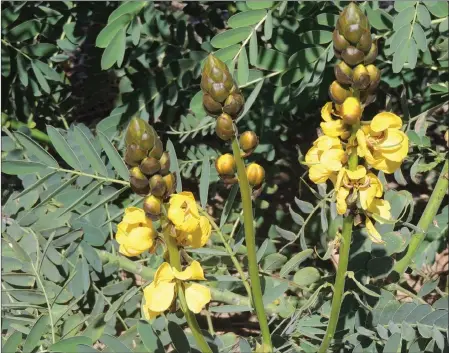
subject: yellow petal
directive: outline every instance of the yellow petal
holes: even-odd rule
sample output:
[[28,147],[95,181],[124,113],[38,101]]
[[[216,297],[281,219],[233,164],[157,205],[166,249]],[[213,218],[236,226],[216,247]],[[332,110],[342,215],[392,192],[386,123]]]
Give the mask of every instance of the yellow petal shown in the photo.
[[342,186],[342,182],[344,177],[346,173],[346,168],[342,168],[338,173],[336,180],[335,187],[336,190],[339,190]]
[[128,224],[121,222],[117,225],[117,228],[116,239],[119,244],[123,244],[126,240],[126,239],[128,232]]
[[[390,220],[391,219],[391,215],[390,210],[391,210],[391,206],[387,200],[377,198],[372,201],[367,210],[372,213],[378,215],[382,218],[386,220]],[[380,220],[378,221],[382,223]]]
[[315,139],[314,145],[318,147],[319,150],[324,151],[328,150],[334,147],[341,148],[342,148],[340,140],[336,137],[332,137],[324,135],[320,136],[316,141]]
[[163,313],[161,312],[155,312],[149,309],[149,308],[145,301],[145,298],[143,298],[142,303],[142,311],[146,320],[151,320]]
[[319,151],[317,147],[314,146],[310,148],[306,154],[305,159],[306,163],[311,163],[311,164],[315,163],[319,163]]
[[367,210],[369,206],[375,198],[377,190],[377,187],[371,185],[367,187],[359,189],[359,198],[362,209]]
[[154,278],[154,282],[156,285],[164,281],[168,282],[172,281],[175,277],[174,274],[174,270],[170,265],[169,263],[165,262],[158,267],[158,268],[155,273]]
[[327,121],[331,121],[332,119],[331,115],[332,111],[332,102],[327,102],[323,107],[321,111],[321,116],[323,120],[327,122]]
[[380,132],[385,130],[389,128],[394,128],[398,129],[402,127],[402,121],[400,117],[390,112],[383,112],[376,115],[371,122],[370,127],[374,132]]
[[350,180],[357,180],[361,179],[366,176],[366,169],[364,166],[360,165],[358,165],[355,171],[347,170],[347,174]]
[[344,128],[344,124],[342,120],[331,120],[333,121],[324,122],[320,123],[320,126],[323,131],[324,134],[331,137],[338,137],[346,132]]
[[356,134],[357,144],[358,144],[357,151],[359,157],[364,157],[366,154],[368,150],[365,133],[360,129],[359,129]]
[[152,228],[144,227],[138,227],[131,230],[131,231],[126,238],[126,240],[123,244],[130,248],[133,248],[139,251],[145,251],[150,249],[153,245],[154,238],[155,234],[154,230]]
[[147,218],[143,209],[135,207],[129,207],[125,209],[125,214],[123,220],[124,223],[127,223],[131,225],[140,224],[144,226],[152,227],[152,221],[148,218]]
[[134,249],[130,248],[128,248],[124,245],[120,245],[119,250],[120,253],[128,257],[132,257],[140,255],[144,251],[138,251]]
[[409,147],[408,138],[402,131],[394,130],[389,130],[387,138],[383,143],[377,146],[377,147],[384,157],[394,162],[402,162],[405,158],[407,156]]
[[325,183],[332,173],[332,171],[330,171],[320,164],[316,165],[313,165],[309,170],[309,176],[310,180],[316,184]]
[[384,242],[381,237],[381,236],[374,226],[374,225],[368,216],[367,218],[366,216],[366,220],[365,224],[368,234],[368,235],[372,242],[377,243],[384,243]]
[[395,162],[381,157],[383,156],[377,153],[376,152],[375,156],[378,157],[380,156],[381,158],[372,158],[374,157],[369,158],[365,157],[366,161],[374,168],[378,170],[380,170],[387,174],[391,174],[395,172],[400,166],[402,162]]
[[345,155],[345,151],[338,149],[332,149],[324,152],[323,153],[320,159],[320,163],[326,168],[329,170],[337,172],[338,171],[342,168],[342,161]]
[[350,192],[349,190],[343,187],[338,190],[336,195],[337,207],[337,213],[341,215],[342,215],[346,212],[347,208],[347,206],[346,199]]
[[195,283],[190,283],[185,285],[185,294],[188,308],[193,312],[197,314],[201,312],[202,308],[204,308],[206,304],[211,301],[211,293],[209,288],[199,284]]
[[367,176],[370,180],[370,185],[376,188],[376,192],[375,197],[381,198],[380,197],[382,196],[383,192],[383,186],[381,182],[378,177],[374,174],[370,172],[370,173],[367,174]]
[[175,288],[176,284],[173,282],[159,282],[156,286],[154,281],[144,288],[144,293],[146,304],[149,310],[156,312],[162,312],[168,309],[172,303],[174,299],[175,293]]
[[205,280],[203,269],[198,261],[194,261],[190,264],[189,268],[190,267],[192,272],[192,276],[191,279],[196,280]]

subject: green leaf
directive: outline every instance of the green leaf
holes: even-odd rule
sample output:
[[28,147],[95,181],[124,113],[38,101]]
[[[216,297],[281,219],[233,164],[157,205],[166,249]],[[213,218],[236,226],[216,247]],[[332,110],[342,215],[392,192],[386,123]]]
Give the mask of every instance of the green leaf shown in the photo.
[[295,223],[299,225],[303,225],[304,223],[304,218],[299,214],[292,210],[291,206],[289,206],[289,211],[292,218]]
[[79,216],[76,218],[78,219],[82,218],[87,215],[89,214],[101,206],[113,200],[123,192],[129,188],[129,186],[124,186],[124,187],[118,190],[111,194],[106,196],[101,199],[96,203],[86,210]]
[[207,204],[208,196],[210,181],[210,162],[209,157],[207,154],[203,159],[201,173],[199,189],[200,191],[200,197],[201,205],[204,209],[205,208]]
[[46,63],[43,62],[39,60],[33,60],[36,65],[41,71],[46,78],[53,81],[62,82],[61,75],[58,73]]
[[274,1],[257,1],[249,0],[251,1],[246,1],[246,5],[249,6],[247,7],[254,10],[259,9],[264,9],[272,7],[274,5]]
[[39,84],[43,91],[47,93],[50,93],[50,88],[46,79],[43,75],[40,69],[35,65],[34,61],[32,61],[31,64],[32,69]]
[[449,10],[446,2],[442,1],[443,2],[430,0],[428,1],[424,1],[425,4],[430,12],[435,16],[441,18],[447,17],[449,13]]
[[425,6],[421,4],[419,4],[417,10],[417,17],[420,23],[423,27],[428,28],[431,24],[431,17],[429,12]]
[[316,268],[312,267],[305,267],[296,272],[293,278],[293,282],[301,286],[308,286],[318,281],[321,277],[320,273]]
[[1,16],[2,20],[1,27],[3,29],[7,27],[13,23],[19,16],[20,15],[20,11],[18,11],[12,6],[1,11]]
[[167,142],[167,150],[169,154],[170,158],[170,171],[175,173],[176,175],[176,189],[177,193],[182,192],[182,183],[179,165],[175,149],[173,144],[170,139]]
[[280,271],[280,275],[281,277],[285,277],[287,275],[309,257],[310,257],[313,252],[313,250],[311,249],[307,249],[296,254],[286,263],[282,267]]
[[359,289],[366,294],[371,296],[374,297],[380,297],[380,294],[377,293],[371,290],[364,285],[359,281],[356,278],[353,271],[348,271],[346,274],[348,278],[352,279],[356,284]]
[[[240,49],[241,46],[238,44],[236,44],[231,46],[220,49],[214,53],[215,56],[224,62],[226,62],[233,59]],[[204,59],[203,62],[204,64]]]
[[117,65],[120,67],[123,61],[125,51],[126,47],[126,32],[125,28],[121,28],[123,29],[119,30],[104,51],[101,60],[101,66],[102,70],[106,70],[110,68],[117,62]]
[[250,63],[255,66],[258,62],[258,44],[257,35],[253,30],[249,43],[249,55]]
[[15,199],[19,199],[21,197],[25,195],[31,191],[35,189],[44,183],[51,177],[58,172],[54,171],[45,175],[45,176],[39,179],[34,183],[25,189],[19,194],[16,197],[15,195]]
[[140,337],[145,347],[149,352],[160,353],[166,352],[165,351],[161,341],[154,331],[152,327],[147,321],[139,320],[137,324],[137,329]]
[[25,62],[25,60],[23,56],[21,55],[17,55],[17,69],[19,77],[20,80],[23,85],[23,86],[27,87],[29,82],[28,72],[27,71],[28,68]]
[[432,292],[437,287],[439,283],[439,279],[438,279],[434,281],[429,281],[423,284],[423,285],[417,294],[419,297],[423,297]]
[[409,24],[413,21],[415,14],[415,8],[413,7],[408,7],[399,13],[395,18],[393,24],[393,29],[396,31],[402,27],[408,24]]
[[99,131],[98,132],[99,139],[104,151],[108,157],[111,163],[118,174],[123,180],[128,181],[129,179],[129,172],[122,158],[113,145],[106,136],[106,135]]
[[232,210],[233,204],[239,187],[236,183],[235,185],[233,185],[226,200],[225,204],[223,208],[223,211],[220,218],[220,229],[223,227],[227,220]]
[[261,80],[255,87],[245,102],[244,108],[243,111],[237,121],[240,121],[246,114],[250,109],[254,103],[257,98],[263,85],[264,80]]
[[80,344],[81,345],[77,345],[76,349],[76,353],[97,353],[101,352],[88,345]]
[[275,226],[277,233],[285,239],[289,241],[292,241],[296,239],[297,237],[298,236],[294,233],[290,231],[285,230],[277,226]]
[[301,42],[308,44],[324,44],[329,43],[332,39],[332,32],[328,31],[320,30],[314,30],[306,32],[300,34],[299,37]]
[[373,10],[368,6],[367,8],[366,6],[368,19],[372,27],[373,27],[378,30],[386,30],[391,29],[392,24],[393,20],[393,17],[385,11],[381,9],[377,9]]
[[73,176],[60,185],[46,196],[47,197],[43,198],[39,204],[39,206],[44,204],[49,200],[60,193],[60,192],[64,190],[73,183],[78,176],[79,175],[73,175]]
[[31,353],[38,345],[41,338],[44,334],[48,332],[49,318],[47,315],[42,315],[35,323],[27,337],[22,350],[25,353]]
[[273,27],[272,10],[268,11],[266,19],[264,25],[264,34],[265,40],[270,40],[272,36],[273,31]]
[[58,51],[58,49],[56,45],[49,43],[36,43],[38,44],[34,44],[26,46],[21,49],[24,53],[30,56],[39,57],[45,57],[50,55]]
[[190,353],[191,351],[190,347],[189,342],[184,332],[180,326],[174,322],[169,320],[168,325],[168,332],[172,341],[173,345],[178,353]]
[[405,245],[405,241],[404,239],[399,232],[389,232],[382,234],[382,239],[385,243],[385,246],[387,251],[387,255],[391,256],[392,254],[397,253],[403,250],[403,246]]
[[141,11],[143,7],[145,7],[148,3],[145,1],[128,1],[124,2],[116,9],[110,14],[108,19],[108,23],[111,23],[118,19],[120,16],[129,14],[134,15]]
[[81,170],[81,164],[76,155],[66,140],[58,130],[52,126],[47,125],[47,132],[54,147],[56,151],[63,159],[68,165],[77,170]]
[[103,183],[104,182],[100,182],[98,183],[94,183],[90,185],[88,189],[84,190],[84,191],[81,196],[71,203],[61,214],[61,216],[71,211],[75,208],[82,204],[84,200],[85,200],[100,187]]
[[22,333],[18,331],[14,331],[8,338],[2,347],[2,351],[6,353],[9,352],[17,352],[18,350],[19,345],[22,341]]
[[282,71],[286,69],[288,60],[286,55],[278,51],[271,49],[263,48],[259,48],[258,60],[256,66],[262,69],[270,71]]
[[395,0],[394,5],[394,9],[398,12],[400,12],[408,8],[413,7],[415,6],[415,2],[411,1],[400,1],[396,2]]
[[105,48],[109,46],[109,45],[117,35],[120,30],[125,30],[127,25],[129,24],[132,18],[131,14],[126,14],[119,17],[114,21],[110,23],[104,28],[102,30],[99,34],[96,39],[96,46],[101,48]]
[[409,44],[408,51],[409,49],[408,57],[407,62],[408,60],[409,67],[410,69],[414,69],[416,66],[418,54],[418,49],[416,43],[412,38],[409,42]]
[[75,337],[71,337],[63,339],[53,344],[49,347],[50,352],[67,353],[71,353],[76,352],[77,346],[81,344],[88,345],[92,344],[92,340],[88,337],[82,336],[79,336]]
[[427,40],[426,35],[422,27],[417,23],[416,22],[413,26],[413,38],[414,38],[419,49],[424,52],[427,50]]
[[266,271],[272,272],[277,270],[281,268],[286,262],[287,261],[287,257],[281,254],[277,253],[267,255],[263,260],[262,263],[262,268]]
[[131,286],[133,280],[131,278],[127,278],[127,279],[119,281],[119,282],[108,285],[104,287],[103,288],[102,290],[105,296],[113,296],[118,294],[123,293]]
[[367,266],[369,273],[374,279],[378,279],[387,277],[390,272],[392,271],[393,267],[394,261],[391,257],[385,256],[381,257],[379,257],[371,259],[368,263]]
[[9,41],[16,42],[22,42],[26,40],[30,39],[36,36],[40,32],[41,28],[41,20],[33,19],[28,21],[23,22],[13,28],[7,32],[6,36]]
[[223,305],[219,306],[216,306],[209,309],[211,312],[222,313],[229,313],[246,312],[251,311],[251,307],[247,305]]
[[2,173],[13,175],[17,175],[32,174],[39,172],[47,168],[44,164],[36,162],[27,161],[21,160],[7,160],[2,162]]
[[296,204],[303,213],[309,214],[314,211],[314,207],[311,203],[304,201],[301,200],[296,197],[295,196],[294,200]]
[[319,24],[325,26],[331,27],[335,27],[339,16],[335,14],[331,13],[322,13],[317,16],[316,19],[318,23]]
[[230,46],[241,42],[248,38],[252,31],[252,27],[241,27],[237,28],[234,28],[218,34],[211,40],[211,45],[217,48],[225,48]]
[[401,350],[401,345],[402,341],[400,333],[394,333],[387,341],[384,347],[383,352],[386,353],[399,353]]
[[51,167],[58,168],[58,164],[55,159],[36,142],[26,135],[18,131],[13,134],[17,139],[21,145],[25,147],[26,151],[35,156],[41,162],[46,165]]
[[106,167],[97,152],[89,139],[85,134],[80,127],[76,126],[74,129],[75,138],[84,154],[84,155],[90,164],[93,169],[99,174],[107,177],[108,173]]
[[242,48],[242,50],[239,55],[238,60],[237,74],[237,78],[239,85],[243,85],[247,83],[248,82],[249,74],[249,70],[247,53],[245,48]]
[[266,10],[260,9],[262,10],[252,10],[238,13],[232,16],[228,19],[228,25],[233,28],[245,27],[249,26],[254,25],[261,21],[266,14]]
[[394,73],[399,73],[402,69],[408,58],[409,53],[408,46],[408,40],[403,40],[399,45],[393,56],[392,64],[392,68]]
[[121,342],[116,338],[110,335],[105,333],[100,337],[100,341],[104,344],[109,348],[108,352],[119,353],[132,353],[132,351],[126,345]]

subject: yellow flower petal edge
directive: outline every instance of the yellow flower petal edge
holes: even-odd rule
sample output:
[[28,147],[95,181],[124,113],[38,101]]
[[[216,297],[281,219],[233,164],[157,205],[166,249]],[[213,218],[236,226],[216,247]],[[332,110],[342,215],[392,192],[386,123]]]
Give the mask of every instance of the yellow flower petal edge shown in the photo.
[[195,283],[190,283],[185,285],[185,293],[187,305],[190,310],[194,313],[198,314],[211,300],[211,293],[209,288],[205,286]]
[[148,286],[144,288],[145,304],[146,307],[153,312],[162,312],[168,309],[171,305],[174,299],[175,295],[175,290],[176,282],[159,282],[156,286],[155,282],[151,282]]
[[172,281],[175,277],[174,272],[172,268],[169,263],[165,262],[158,267],[158,268],[155,273],[154,278],[154,282],[156,285],[161,282],[165,281],[167,282]]

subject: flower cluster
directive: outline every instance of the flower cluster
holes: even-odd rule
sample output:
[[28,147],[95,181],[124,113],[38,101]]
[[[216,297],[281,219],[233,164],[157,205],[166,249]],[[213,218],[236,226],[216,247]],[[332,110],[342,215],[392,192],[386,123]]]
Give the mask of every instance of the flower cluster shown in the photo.
[[[393,173],[398,169],[408,153],[408,137],[401,129],[402,121],[395,113],[383,112],[375,115],[371,121],[361,121],[364,106],[368,104],[367,95],[372,95],[380,80],[380,71],[372,64],[377,53],[377,46],[372,42],[367,19],[355,3],[350,3],[340,15],[333,39],[335,52],[343,59],[336,67],[335,72],[337,80],[332,83],[329,91],[332,101],[325,104],[321,111],[322,121],[320,125],[323,135],[318,138],[305,156],[305,163],[309,168],[309,179],[317,184],[330,180],[334,184],[337,212],[342,215],[350,212],[364,215],[366,228],[370,237],[373,242],[383,242],[373,224],[371,217],[380,222],[391,219],[389,202],[383,199],[383,186],[371,169],[378,170],[388,174]],[[349,165],[350,157],[360,158],[357,165]],[[370,64],[365,68],[361,63]]]

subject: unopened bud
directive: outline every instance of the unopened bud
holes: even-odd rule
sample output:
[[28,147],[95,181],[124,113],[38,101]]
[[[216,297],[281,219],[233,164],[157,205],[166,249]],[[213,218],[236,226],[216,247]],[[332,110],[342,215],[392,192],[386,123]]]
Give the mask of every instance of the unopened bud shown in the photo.
[[366,89],[369,86],[370,82],[370,76],[368,71],[364,65],[363,64],[359,64],[354,68],[353,73],[353,87],[362,90]]
[[148,194],[150,187],[148,181],[148,180],[138,167],[134,167],[130,169],[130,185],[133,191],[137,194],[142,196]]
[[154,146],[150,151],[148,155],[157,159],[160,159],[164,151],[163,150],[163,146],[162,142],[158,137],[155,142]]
[[234,176],[236,170],[236,166],[234,158],[231,154],[227,153],[218,157],[215,162],[215,166],[218,173],[221,177],[226,176],[226,177],[233,176]]
[[203,104],[204,108],[209,115],[214,116],[218,116],[222,111],[222,105],[218,102],[213,99],[209,94],[205,92],[203,95]]
[[138,145],[134,144],[132,144],[127,146],[124,159],[126,163],[130,166],[134,167],[140,164],[140,163],[146,156],[148,151],[146,150],[141,149]]
[[338,104],[342,104],[346,99],[347,98],[351,96],[351,92],[346,88],[339,84],[338,81],[333,81],[329,88],[329,94],[334,103]]
[[160,159],[160,163],[161,167],[160,172],[162,175],[165,175],[169,173],[170,167],[170,158],[168,153],[166,152],[164,152],[161,157]]
[[232,119],[228,114],[224,113],[217,118],[216,125],[216,133],[218,137],[225,141],[229,140],[230,139],[235,135],[234,124]]
[[259,139],[255,132],[251,131],[246,131],[240,135],[239,142],[241,148],[245,153],[247,155],[251,154],[256,148],[257,147],[259,143]]
[[164,197],[168,197],[169,196],[175,191],[176,187],[176,177],[174,173],[169,173],[163,177],[163,179],[166,185],[166,192],[164,196]]
[[144,199],[143,208],[145,212],[148,217],[154,220],[158,218],[158,217],[161,213],[162,207],[162,200],[159,198],[153,195],[149,195]]
[[343,53],[341,54],[342,58],[347,64],[351,66],[355,66],[363,61],[365,56],[363,52],[363,51],[360,50],[352,46],[350,46],[341,52]]
[[241,93],[239,92],[235,92],[231,94],[230,94],[224,103],[223,110],[224,112],[228,114],[233,118],[236,119],[242,110],[244,105],[244,99]]
[[166,186],[165,181],[164,181],[162,176],[158,174],[156,174],[151,177],[149,181],[150,190],[151,194],[155,196],[160,197],[164,196],[164,195],[166,191]]
[[155,142],[156,134],[154,130],[147,122],[139,118],[135,117],[130,120],[125,137],[125,141],[127,146],[134,144],[139,146],[143,150],[150,150],[153,146]]
[[356,46],[357,48],[365,53],[366,53],[370,50],[372,43],[372,39],[371,34],[369,30],[366,30],[362,35],[359,40]]
[[261,185],[263,183],[265,176],[265,171],[263,167],[256,163],[252,163],[246,168],[246,172],[249,184],[253,187],[257,187]]
[[344,61],[340,61],[334,68],[334,73],[337,80],[340,84],[345,84],[349,85],[352,84],[352,71],[351,67],[347,65]]
[[370,78],[370,83],[367,89],[368,89],[369,92],[373,92],[376,89],[380,82],[381,73],[379,69],[374,65],[371,64],[366,67]]
[[360,102],[357,98],[353,97],[348,97],[344,102],[341,107],[342,119],[343,120],[345,124],[352,125],[357,123],[360,121],[362,113],[362,108]]
[[143,159],[140,165],[140,169],[145,175],[150,176],[158,172],[161,168],[161,166],[159,160],[153,157],[145,157],[147,158]]
[[368,65],[374,62],[377,56],[378,52],[378,48],[377,43],[373,42],[367,54],[365,55],[364,62],[365,65]]
[[335,49],[340,52],[347,48],[350,44],[339,32],[336,28],[333,33],[333,44]]

